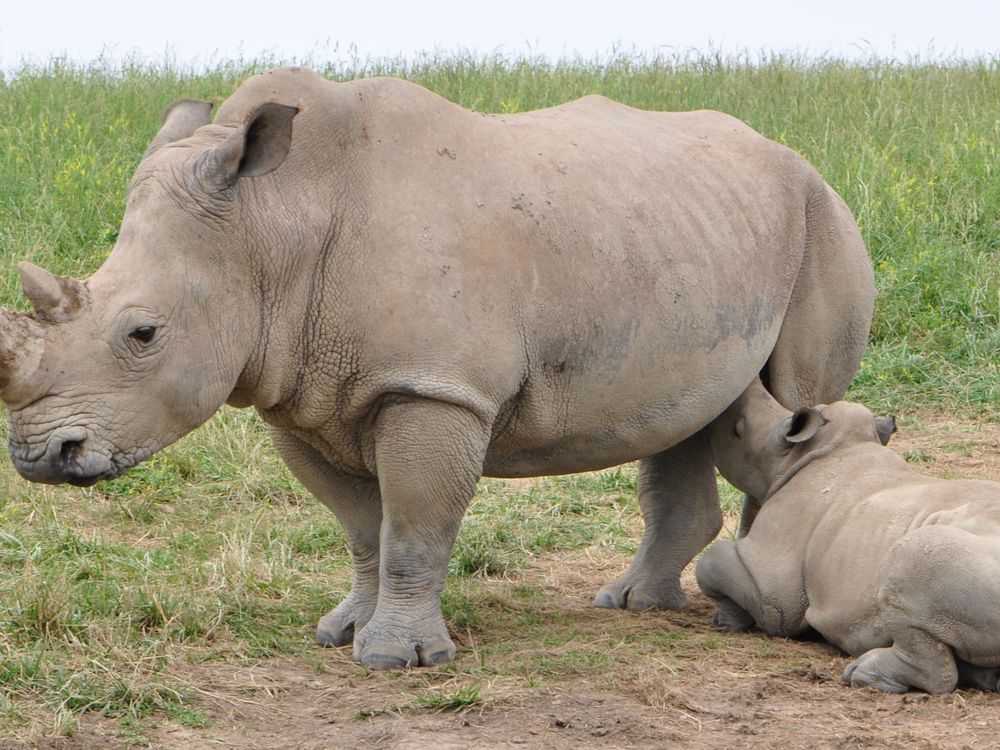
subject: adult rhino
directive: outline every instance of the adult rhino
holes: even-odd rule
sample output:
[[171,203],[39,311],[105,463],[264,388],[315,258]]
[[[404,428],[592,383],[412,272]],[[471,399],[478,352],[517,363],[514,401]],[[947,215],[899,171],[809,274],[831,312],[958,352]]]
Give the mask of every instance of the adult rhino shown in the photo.
[[695,572],[700,586],[719,606],[714,620],[721,629],[738,630],[757,625],[771,635],[796,636],[812,628],[855,658],[843,672],[845,683],[899,693],[914,688],[937,694],[965,684],[996,692],[1000,685],[1000,483],[971,480],[946,480],[920,475],[887,446],[889,431],[862,405],[846,402],[784,410],[757,381],[708,430],[721,473],[737,486],[766,501],[747,536],[737,541],[720,540],[702,555]]
[[116,476],[207,420],[224,403],[255,407],[271,427],[276,447],[300,481],[338,516],[349,540],[356,572],[351,593],[318,624],[320,643],[354,645],[354,657],[374,669],[445,662],[455,654],[438,606],[448,558],[462,515],[481,475],[512,477],[591,470],[642,458],[639,494],[647,530],[632,566],[596,596],[599,607],[680,607],[679,573],[722,525],[711,461],[701,431],[763,370],[773,392],[787,405],[839,397],[847,387],[865,346],[873,304],[873,278],[861,237],[848,209],[805,160],[728,116],[712,112],[670,114],[639,111],[593,96],[555,108],[511,116],[489,116],[465,110],[411,83],[386,78],[334,84],[305,69],[284,68],[249,79],[224,103],[212,125],[206,102],[174,103],[131,182],[120,236],[104,266],[82,283],[21,264],[22,283],[36,313],[4,315],[0,394],[9,406],[10,451],[19,473],[30,480],[84,485]]

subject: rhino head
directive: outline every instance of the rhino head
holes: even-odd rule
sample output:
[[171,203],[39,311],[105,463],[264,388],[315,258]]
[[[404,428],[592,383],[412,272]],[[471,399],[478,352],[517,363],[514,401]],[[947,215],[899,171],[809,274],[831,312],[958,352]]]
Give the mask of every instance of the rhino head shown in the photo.
[[723,476],[735,486],[754,497],[763,500],[776,491],[807,463],[832,451],[857,443],[876,442],[885,446],[896,429],[894,417],[876,418],[863,405],[842,401],[833,404],[800,407],[793,412],[780,405],[757,378],[731,406],[710,425],[708,434],[714,462]]
[[28,262],[19,265],[23,291],[34,307],[34,314],[0,310],[0,396],[8,408],[10,454],[19,473],[32,481],[86,485],[116,476],[207,420],[233,393],[252,356],[261,328],[255,290],[259,285],[249,270],[247,228],[240,181],[273,171],[288,153],[295,107],[265,103],[238,125],[209,125],[210,104],[186,100],[170,107],[130,186],[119,238],[106,262],[86,282],[54,275]]

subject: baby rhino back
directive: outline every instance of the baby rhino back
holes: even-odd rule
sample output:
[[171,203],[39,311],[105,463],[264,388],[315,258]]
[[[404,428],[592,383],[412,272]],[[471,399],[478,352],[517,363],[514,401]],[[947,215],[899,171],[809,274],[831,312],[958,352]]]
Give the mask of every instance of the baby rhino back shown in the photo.
[[978,536],[993,537],[1000,545],[1000,483],[980,480],[939,480],[937,487],[929,486],[917,497],[917,501],[925,501],[928,508],[935,508],[924,520],[923,525],[945,525],[962,529]]
[[845,681],[891,691],[903,691],[913,688],[942,693],[963,684],[997,690],[1000,669],[1000,484],[991,481],[931,479],[912,472],[911,479],[878,492],[860,502],[844,520],[838,543],[830,545],[822,556],[813,554],[807,584],[810,606],[806,618],[820,633],[852,655],[860,656],[845,671]]

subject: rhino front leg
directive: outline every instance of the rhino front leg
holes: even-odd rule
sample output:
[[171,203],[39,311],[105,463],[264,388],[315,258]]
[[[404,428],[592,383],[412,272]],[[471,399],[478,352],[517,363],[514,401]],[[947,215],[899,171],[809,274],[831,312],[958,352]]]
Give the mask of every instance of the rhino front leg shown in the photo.
[[[728,630],[747,629],[755,624],[770,635],[793,636],[800,634],[807,628],[806,615],[808,600],[803,584],[800,556],[787,539],[783,547],[780,541],[766,538],[760,541],[751,536],[737,542],[719,540],[701,556],[696,569],[696,577],[701,590],[718,605],[718,610],[713,620],[716,626]],[[774,554],[780,546],[784,554]]]
[[636,556],[624,575],[602,588],[595,597],[594,607],[636,609],[680,609],[687,599],[680,586],[680,575],[685,566],[717,535],[723,523],[714,470],[703,433],[698,433],[674,447],[641,462],[638,481],[638,495],[645,526],[644,535]]
[[354,636],[354,658],[373,670],[442,664],[453,659],[455,652],[439,607],[448,561],[463,515],[481,474],[490,432],[488,424],[468,410],[451,404],[427,401],[402,401],[384,405],[374,425],[375,460],[382,498],[379,589],[377,605],[367,625]]
[[289,431],[271,428],[272,439],[278,451],[295,476],[311,493],[332,510],[341,524],[347,537],[354,567],[353,585],[349,595],[318,622],[316,640],[323,646],[339,646],[351,643],[356,632],[366,624],[375,610],[379,589],[379,537],[382,517],[381,500],[377,481],[351,477],[335,470],[318,451]]
[[756,622],[756,618],[745,609],[738,601],[746,603],[759,599],[759,592],[756,583],[739,556],[736,544],[729,540],[719,540],[703,554],[696,567],[697,582],[703,593],[715,602],[717,610],[713,618],[713,624],[722,629],[736,631],[750,629]]

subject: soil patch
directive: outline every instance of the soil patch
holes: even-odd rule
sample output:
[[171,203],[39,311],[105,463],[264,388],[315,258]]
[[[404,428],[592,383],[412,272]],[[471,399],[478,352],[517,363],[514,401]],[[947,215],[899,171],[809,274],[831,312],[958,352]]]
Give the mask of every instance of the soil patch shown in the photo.
[[[459,658],[454,667],[437,672],[369,673],[351,662],[348,649],[317,649],[312,665],[301,659],[276,659],[250,665],[174,665],[169,676],[188,687],[212,725],[193,729],[166,721],[147,736],[151,747],[166,750],[233,747],[243,750],[324,750],[336,748],[545,748],[549,750],[592,748],[860,748],[953,749],[995,746],[1000,719],[1000,695],[965,690],[939,697],[922,694],[890,695],[845,687],[839,677],[849,659],[823,642],[764,638],[759,633],[720,634],[709,626],[713,606],[698,590],[689,568],[683,581],[690,603],[683,611],[634,614],[590,609],[592,593],[625,566],[625,556],[590,550],[541,560],[518,574],[517,582],[497,581],[497,590],[529,582],[546,592],[538,615],[556,614],[579,632],[579,653],[587,654],[588,643],[622,645],[594,647],[613,666],[533,679],[499,669],[477,668],[476,640],[458,635]],[[940,416],[917,416],[902,420],[891,445],[925,472],[945,477],[1000,478],[1000,425],[965,425]],[[105,749],[125,746],[112,723],[88,718],[76,737],[8,747]],[[474,682],[479,700],[457,712],[418,698],[450,695]],[[512,644],[544,655],[545,643]]]

